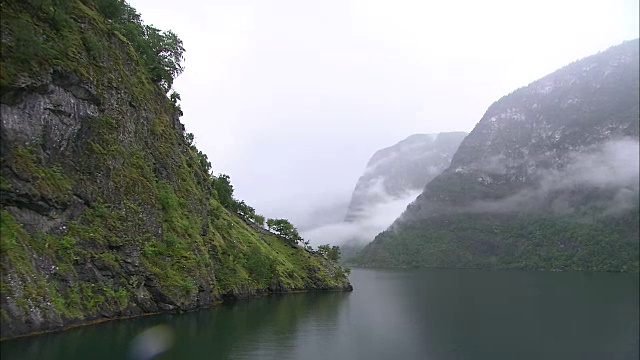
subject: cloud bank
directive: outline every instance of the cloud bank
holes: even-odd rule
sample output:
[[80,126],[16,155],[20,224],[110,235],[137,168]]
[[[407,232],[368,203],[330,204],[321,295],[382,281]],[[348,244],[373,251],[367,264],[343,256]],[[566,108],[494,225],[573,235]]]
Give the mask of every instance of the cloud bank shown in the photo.
[[565,166],[559,169],[545,169],[540,172],[540,180],[537,186],[523,190],[513,195],[497,201],[481,201],[463,210],[470,212],[507,212],[545,209],[550,202],[552,214],[569,214],[577,211],[581,203],[585,203],[584,197],[587,193],[593,197],[591,204],[595,201],[599,201],[602,206],[606,207],[604,214],[614,214],[626,211],[638,205],[640,147],[637,139],[617,139],[580,151],[573,152],[568,155],[569,160]]
[[[319,245],[328,243],[334,245],[342,245],[346,243],[352,244],[364,245],[373,240],[376,235],[384,230],[392,224],[402,213],[406,208],[408,204],[414,200],[422,192],[419,190],[413,190],[400,197],[392,197],[387,195],[384,200],[362,208],[359,211],[357,215],[357,221],[351,222],[338,222],[318,227],[302,232],[302,237],[310,241],[312,245]],[[376,187],[374,191],[380,191],[380,187]]]

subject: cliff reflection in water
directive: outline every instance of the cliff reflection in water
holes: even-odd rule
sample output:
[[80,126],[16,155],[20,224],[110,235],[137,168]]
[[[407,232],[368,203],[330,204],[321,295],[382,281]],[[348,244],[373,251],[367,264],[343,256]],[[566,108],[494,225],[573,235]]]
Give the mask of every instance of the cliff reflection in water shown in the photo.
[[210,359],[245,358],[249,359],[282,357],[293,358],[297,340],[311,329],[317,339],[329,335],[337,325],[342,306],[350,293],[342,292],[319,293],[282,294],[246,301],[240,301],[230,304],[225,304],[210,311],[175,316],[172,322],[179,331],[174,351],[188,358],[201,358],[206,354]]
[[[134,339],[146,331],[161,328],[170,330],[172,337],[167,343],[169,347],[153,359],[170,359],[187,358],[191,359],[266,358],[278,357],[293,358],[297,342],[306,329],[312,329],[314,337],[318,339],[328,336],[336,326],[341,308],[350,293],[346,292],[313,293],[280,294],[225,304],[209,309],[181,314],[165,314],[121,320],[71,329],[67,331],[11,340],[2,343],[2,359],[110,359],[149,359],[148,352],[141,352]],[[154,346],[161,345],[147,339],[148,351],[152,351]]]
[[[2,359],[141,359],[173,343],[173,347],[152,359],[366,359],[505,360],[564,359],[637,359],[639,354],[639,284],[637,275],[608,273],[429,269],[381,270],[354,269],[350,278],[355,287],[353,292],[283,294],[221,305],[214,308],[184,314],[167,314],[117,321],[33,337],[6,341],[1,344]],[[148,351],[140,351],[139,345],[132,347],[132,340],[148,329],[155,336],[143,341]]]

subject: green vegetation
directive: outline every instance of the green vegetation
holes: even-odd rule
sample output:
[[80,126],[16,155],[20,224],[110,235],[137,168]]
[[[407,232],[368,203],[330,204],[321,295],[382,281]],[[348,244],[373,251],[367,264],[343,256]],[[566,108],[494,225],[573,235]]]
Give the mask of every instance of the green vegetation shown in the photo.
[[[639,40],[635,39],[578,61],[502,98],[491,105],[473,130],[458,148],[449,167],[427,184],[422,193],[407,209],[396,223],[362,250],[353,263],[369,266],[465,267],[638,272],[639,241],[637,172],[622,164],[634,162],[632,154],[638,152],[639,124]],[[589,66],[601,63],[601,68]],[[580,78],[578,82],[564,80]]]
[[318,246],[317,252],[329,260],[334,262],[338,262],[340,259],[341,252],[339,247],[337,246],[331,246],[328,244],[324,244],[326,245],[322,245]]
[[224,174],[220,174],[217,176],[211,176],[211,181],[216,192],[217,198],[218,200],[226,209],[235,213],[245,220],[250,221],[256,224],[260,227],[263,227],[265,223],[265,217],[256,213],[254,208],[246,204],[244,201],[235,199],[233,195],[233,187],[231,184],[229,175]]
[[[0,86],[4,92],[0,101],[20,113],[33,106],[22,106],[32,96],[47,97],[36,84],[46,84],[75,97],[73,106],[95,107],[82,118],[69,118],[70,126],[62,132],[57,124],[44,123],[48,130],[32,134],[29,142],[18,136],[3,144],[0,172],[2,204],[0,228],[0,288],[3,293],[1,338],[108,317],[126,316],[169,309],[186,310],[213,304],[228,296],[245,297],[269,292],[320,289],[343,289],[348,286],[347,271],[321,256],[261,228],[266,220],[249,205],[233,197],[233,187],[227,175],[212,176],[210,159],[195,147],[193,134],[186,133],[180,121],[179,94],[165,95],[181,69],[182,45],[176,35],[144,25],[136,12],[123,0],[32,0],[1,2],[2,41]],[[53,117],[27,113],[20,121],[30,129]]]
[[587,221],[583,218],[538,216],[539,217],[480,215],[460,214],[456,216],[433,218],[419,222],[408,223],[399,228],[383,232],[357,256],[349,261],[357,265],[391,267],[401,266],[418,267],[499,268],[561,270],[576,270],[630,272],[638,272],[638,210],[623,218],[603,218],[596,221]]
[[[3,1],[2,6],[2,32],[3,36],[2,49],[3,75],[0,82],[0,86],[10,86],[17,76],[32,75],[60,64],[71,65],[74,60],[82,60],[99,62],[108,46],[103,34],[107,32],[124,37],[133,48],[146,68],[150,80],[166,92],[171,88],[174,79],[183,71],[182,63],[184,50],[181,39],[171,31],[161,31],[154,27],[143,23],[140,15],[125,0],[99,0],[91,1],[55,0],[25,0],[21,1]],[[93,20],[98,28],[87,31],[75,17],[80,15],[86,20]],[[84,58],[82,52],[89,56]]]
[[68,197],[73,186],[73,181],[66,177],[59,166],[55,166],[49,167],[45,166],[41,160],[37,159],[34,150],[23,146],[20,146],[13,149],[12,156],[15,171],[21,176],[29,178],[34,190],[53,199],[60,199]]
[[297,230],[288,220],[284,219],[268,219],[266,222],[267,228],[277,234],[295,243],[302,242],[303,240],[299,234]]

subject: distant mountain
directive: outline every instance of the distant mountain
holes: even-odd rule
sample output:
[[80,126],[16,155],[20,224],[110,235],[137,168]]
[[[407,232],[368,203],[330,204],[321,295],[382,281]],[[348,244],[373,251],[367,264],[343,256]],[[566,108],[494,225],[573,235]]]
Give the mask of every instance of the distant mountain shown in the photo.
[[573,63],[504,97],[492,104],[475,128],[463,141],[447,169],[428,184],[422,193],[390,228],[377,236],[361,253],[355,263],[369,266],[483,267],[615,271],[638,271],[638,226],[639,51],[639,40],[633,40]]
[[461,132],[451,132],[436,134],[415,134],[390,147],[377,151],[368,162],[364,174],[359,178],[354,191],[344,221],[351,222],[362,220],[368,209],[375,205],[388,202],[421,191],[428,182],[448,167],[453,155],[467,133]]
[[414,200],[428,182],[448,167],[453,155],[467,133],[461,132],[451,132],[436,134],[415,134],[392,146],[377,151],[368,162],[364,174],[359,178],[352,196],[343,224],[334,226],[333,236],[341,234],[340,243],[343,261],[347,262],[380,232],[390,225],[410,202]]

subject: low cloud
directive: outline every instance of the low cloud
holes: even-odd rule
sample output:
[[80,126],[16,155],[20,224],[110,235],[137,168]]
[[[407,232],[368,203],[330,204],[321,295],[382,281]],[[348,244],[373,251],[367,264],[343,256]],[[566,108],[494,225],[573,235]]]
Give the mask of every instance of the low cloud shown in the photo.
[[[376,235],[390,226],[402,213],[406,208],[408,204],[414,200],[421,193],[418,189],[405,194],[404,196],[393,198],[389,196],[385,196],[385,201],[381,201],[361,209],[357,214],[357,221],[349,222],[338,222],[322,226],[302,232],[302,237],[310,241],[315,246],[328,243],[334,245],[341,245],[346,243],[363,245],[373,240]],[[381,190],[377,186],[376,191]]]
[[[576,211],[576,202],[583,201],[584,190],[599,194],[595,197],[604,205],[603,214],[622,214],[638,204],[639,184],[639,155],[640,147],[637,139],[623,139],[610,141],[597,146],[570,153],[565,166],[559,169],[545,169],[540,171],[537,185],[497,201],[479,201],[464,209],[465,212],[508,212],[546,209],[556,214],[568,214]],[[353,244],[364,245],[373,240],[376,235],[385,230],[400,216],[406,208],[422,192],[418,190],[411,191],[400,197],[392,197],[384,191],[384,184],[377,179],[364,189],[370,203],[362,207],[355,215],[356,221],[350,222],[336,222],[312,228],[300,234],[314,245],[329,243],[334,245]],[[507,169],[497,161],[492,164],[492,169]],[[577,197],[573,197],[573,191],[577,191]]]
[[339,222],[343,220],[349,204],[348,202],[348,198],[330,198],[325,200],[317,206],[314,206],[311,210],[303,209],[295,214],[291,219],[300,232],[304,232],[319,227]]
[[505,212],[541,209],[550,202],[552,212],[558,214],[575,212],[574,201],[571,196],[572,190],[583,194],[585,190],[594,193],[599,192],[603,194],[607,194],[605,214],[621,213],[637,205],[639,189],[639,143],[637,139],[611,140],[603,144],[578,152],[574,152],[568,155],[569,159],[566,166],[560,169],[546,169],[541,172],[537,187],[526,189],[506,198],[496,201],[484,201],[478,202],[464,210],[474,212]]

